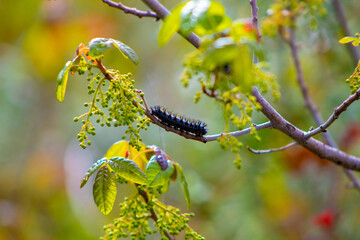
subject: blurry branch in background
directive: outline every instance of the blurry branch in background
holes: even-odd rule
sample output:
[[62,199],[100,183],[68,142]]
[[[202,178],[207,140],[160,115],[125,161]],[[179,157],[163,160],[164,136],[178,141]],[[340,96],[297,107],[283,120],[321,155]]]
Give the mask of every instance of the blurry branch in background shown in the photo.
[[[348,25],[344,11],[343,7],[340,1],[341,0],[333,0],[331,1],[335,12],[335,15],[340,26],[343,34],[346,36],[348,36],[352,35],[352,34]],[[360,58],[359,52],[358,51],[356,47],[349,43],[348,42],[347,47],[352,57],[355,64],[356,65]]]
[[[265,100],[256,87],[254,87],[251,94],[256,98],[257,102],[261,105],[263,114],[271,121],[257,126],[263,128],[269,128],[271,127],[279,130],[293,139],[296,143],[301,145],[319,157],[326,159],[344,167],[345,168],[360,171],[360,158],[347,154],[335,147],[329,146],[322,142],[312,138],[307,139],[306,136],[308,132],[300,130],[287,121]],[[141,0],[162,19],[163,19],[171,13],[160,3],[156,0]],[[163,124],[150,117],[151,115],[148,109],[146,114],[155,124],[165,129],[165,130],[175,132],[176,134],[196,140],[194,136],[186,136],[190,134],[178,133],[173,129],[169,129]],[[178,33],[181,35],[191,43],[194,47],[198,48],[200,45],[200,38],[194,33],[184,36],[184,34]],[[257,11],[256,0],[249,0],[252,7],[252,21],[257,25],[258,16],[257,15]],[[345,111],[346,107],[356,100],[355,98],[359,96],[357,92],[354,96],[350,96],[350,101],[345,100],[344,109],[334,115],[336,118],[336,114]],[[346,171],[349,177],[357,188],[360,189],[360,186],[352,172]],[[219,135],[203,136],[209,141],[221,136],[223,134],[217,134]],[[241,131],[237,131],[238,136],[251,132],[248,128]],[[314,116],[316,113],[321,117],[315,108]],[[323,124],[320,120],[318,125]],[[260,33],[257,34],[260,40]]]
[[[295,33],[295,29],[292,27],[289,28],[289,33],[290,37],[289,38],[286,42],[288,43],[291,50],[291,54],[295,65],[297,78],[297,81],[301,90],[305,106],[310,112],[314,120],[317,125],[321,125],[323,122],[323,120],[317,108],[317,107],[310,96],[308,87],[305,81],[303,72],[299,56],[296,40]],[[335,143],[331,136],[326,132],[324,132],[324,136],[325,140],[326,143],[332,146],[335,146]]]
[[149,10],[145,11],[142,11],[135,8],[128,7],[121,3],[117,3],[113,1],[109,0],[101,0],[105,3],[112,7],[113,7],[117,8],[121,10],[125,13],[134,15],[140,18],[144,17],[148,17],[155,18],[157,22],[160,19],[157,14]]
[[[332,0],[332,4],[334,9],[337,20],[338,21],[343,33],[347,36],[351,35],[351,32],[349,27],[347,21],[342,4],[341,4],[340,0]],[[351,44],[347,43],[347,47],[353,59],[355,66],[356,66],[360,58],[359,52],[358,51],[356,47]],[[353,186],[360,190],[360,182],[352,172],[348,170],[345,170],[347,176],[351,179]],[[359,91],[356,92],[358,97],[357,99],[359,99]]]
[[[295,27],[288,27],[289,34],[289,38],[285,38],[283,34],[280,34],[285,42],[289,45],[296,70],[297,78],[303,97],[306,108],[310,111],[312,117],[316,123],[319,127],[310,133],[306,134],[307,138],[316,134],[322,132],[326,143],[330,146],[336,148],[338,147],[336,143],[330,134],[325,129],[330,126],[347,107],[353,102],[359,98],[359,93],[352,95],[339,106],[340,107],[335,108],[334,112],[326,122],[327,123],[323,124],[323,119],[315,104],[310,96],[307,84],[306,84],[299,56],[296,40]],[[360,182],[356,178],[353,173],[349,170],[345,169],[345,173],[350,179],[355,187],[360,191]],[[345,16],[342,16],[341,22],[342,21],[341,25],[347,27]],[[356,50],[355,48],[354,52],[350,52],[357,54]],[[295,22],[296,18],[291,19]]]

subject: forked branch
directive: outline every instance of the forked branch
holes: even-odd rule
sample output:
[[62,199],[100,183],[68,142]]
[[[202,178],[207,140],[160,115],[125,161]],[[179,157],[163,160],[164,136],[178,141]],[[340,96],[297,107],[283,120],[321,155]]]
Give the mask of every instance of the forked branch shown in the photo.
[[262,106],[262,112],[270,121],[272,123],[272,127],[279,130],[293,139],[299,144],[309,150],[316,155],[320,157],[328,160],[345,168],[360,171],[360,158],[350,155],[338,149],[325,144],[324,143],[313,138],[306,139],[305,136],[306,132],[299,129],[287,121],[265,100],[261,95],[258,90],[254,86],[252,93],[256,98],[257,102]]
[[325,122],[315,129],[310,131],[306,134],[306,138],[311,137],[321,132],[323,132],[334,122],[339,118],[340,114],[347,110],[348,107],[355,101],[360,99],[360,89],[358,89],[355,93],[351,95],[342,103],[337,107],[335,108],[333,113],[332,114]]

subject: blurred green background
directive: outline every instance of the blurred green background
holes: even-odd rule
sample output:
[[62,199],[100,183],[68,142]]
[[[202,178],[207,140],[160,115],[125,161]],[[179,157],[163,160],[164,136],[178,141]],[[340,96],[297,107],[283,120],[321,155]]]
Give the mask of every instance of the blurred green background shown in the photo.
[[[193,81],[185,90],[179,81],[181,75],[183,55],[193,50],[192,46],[177,35],[163,49],[157,46],[157,34],[160,24],[152,19],[140,19],[109,7],[100,1],[72,0],[20,0],[16,1],[0,0],[0,110],[0,154],[0,239],[95,239],[104,234],[101,228],[119,214],[117,206],[109,216],[103,216],[97,209],[93,201],[91,183],[80,189],[80,180],[92,162],[102,157],[113,142],[118,141],[124,130],[120,128],[111,129],[97,127],[97,135],[91,139],[93,144],[85,150],[79,148],[76,137],[81,125],[71,120],[85,111],[82,103],[88,100],[85,78],[76,76],[69,79],[65,101],[61,104],[55,100],[56,77],[66,61],[72,59],[79,43],[87,43],[94,37],[107,37],[117,39],[127,44],[137,52],[141,63],[136,67],[126,60],[114,49],[108,52],[104,61],[107,68],[117,68],[125,73],[133,72],[137,87],[143,90],[149,105],[163,105],[177,112],[202,120],[208,124],[210,134],[220,133],[224,126],[221,110],[212,100],[202,98],[198,104],[193,104],[193,95],[200,87]],[[234,169],[232,154],[222,151],[216,143],[204,144],[187,140],[152,126],[149,131],[143,133],[144,144],[155,144],[164,149],[171,158],[182,165],[189,184],[192,203],[191,211],[196,213],[190,225],[208,239],[358,239],[360,219],[359,192],[348,187],[348,182],[341,169],[318,158],[300,147],[294,147],[283,152],[265,155],[254,155],[242,149],[243,165],[241,171]],[[354,65],[346,48],[336,42],[341,36],[331,5],[326,3],[327,15],[318,20],[318,29],[310,30],[308,18],[301,19],[298,31],[298,36],[305,77],[312,95],[325,119],[350,93],[345,80],[353,71]],[[307,129],[314,124],[303,104],[289,50],[279,38],[272,39],[264,38],[265,52],[279,83],[282,96],[274,105],[283,116],[300,128]],[[338,144],[347,152],[360,156],[359,106],[355,102],[330,129]],[[257,142],[249,136],[242,137],[243,143],[257,149],[278,147],[288,143],[290,139],[273,130],[264,130],[260,132],[262,142]],[[249,1],[227,0],[222,2],[233,19],[250,17]],[[163,201],[186,210],[186,205],[180,185],[176,182],[163,197]],[[360,6],[355,0],[343,2],[352,31],[358,31]],[[272,1],[259,1],[260,13],[260,23]],[[119,190],[117,204],[126,196],[132,193],[134,189],[124,187]],[[128,0],[124,4],[146,9],[141,3]],[[258,112],[254,117],[254,123],[260,123],[266,120]],[[163,3],[171,9],[178,1],[168,0]],[[264,96],[271,102],[271,95]]]

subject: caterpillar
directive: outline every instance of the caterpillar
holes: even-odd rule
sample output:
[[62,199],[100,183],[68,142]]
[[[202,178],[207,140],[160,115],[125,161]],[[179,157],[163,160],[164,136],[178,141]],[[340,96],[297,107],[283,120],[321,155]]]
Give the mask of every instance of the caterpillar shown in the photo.
[[167,126],[168,126],[181,131],[182,132],[193,134],[193,135],[201,137],[207,133],[207,131],[206,124],[202,122],[197,120],[189,119],[169,111],[165,108],[160,106],[155,106],[150,108],[151,115],[155,116],[159,121]]

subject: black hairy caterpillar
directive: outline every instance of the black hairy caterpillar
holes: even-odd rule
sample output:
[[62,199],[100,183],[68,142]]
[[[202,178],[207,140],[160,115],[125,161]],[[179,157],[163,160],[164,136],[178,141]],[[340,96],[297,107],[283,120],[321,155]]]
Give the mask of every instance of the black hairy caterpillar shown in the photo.
[[157,118],[160,122],[168,126],[181,131],[182,132],[193,134],[197,136],[201,137],[207,133],[207,131],[206,124],[200,121],[196,120],[189,119],[179,115],[172,112],[169,112],[166,108],[159,106],[155,106],[150,108],[150,110],[151,114]]

